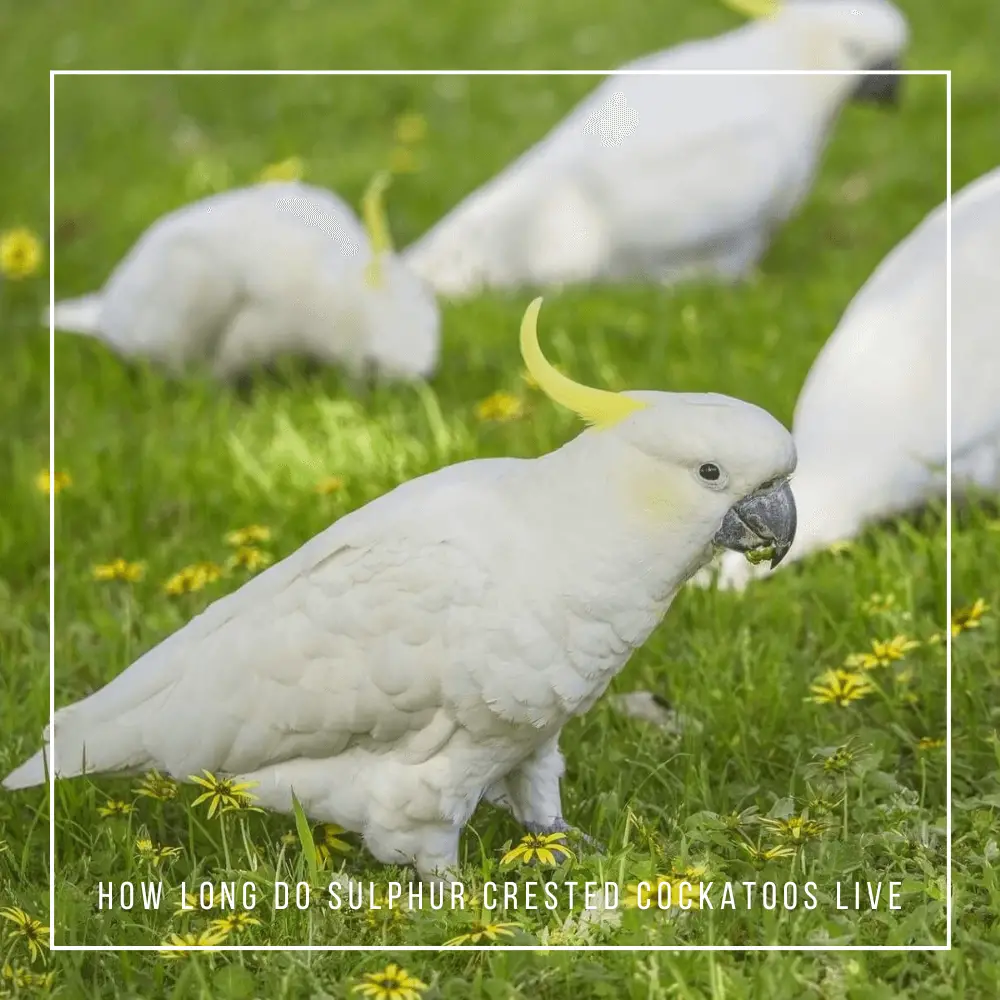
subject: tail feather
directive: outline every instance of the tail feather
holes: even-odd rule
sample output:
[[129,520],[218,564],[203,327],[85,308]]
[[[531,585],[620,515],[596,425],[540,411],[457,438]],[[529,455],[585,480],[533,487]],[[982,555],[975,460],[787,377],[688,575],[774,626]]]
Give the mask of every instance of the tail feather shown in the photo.
[[100,293],[95,293],[55,303],[53,311],[45,310],[42,321],[45,326],[53,325],[58,330],[90,336],[99,336],[102,301]]

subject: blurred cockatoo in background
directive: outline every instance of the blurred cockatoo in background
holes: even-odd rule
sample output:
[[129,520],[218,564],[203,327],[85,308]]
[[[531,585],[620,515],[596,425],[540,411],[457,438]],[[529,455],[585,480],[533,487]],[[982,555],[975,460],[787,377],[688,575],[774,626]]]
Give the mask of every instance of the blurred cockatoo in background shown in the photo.
[[[520,337],[525,364],[542,391],[592,425],[561,448],[535,459],[479,459],[454,465],[413,480],[344,517],[291,555],[212,606],[97,692],[56,712],[48,762],[57,776],[156,769],[182,780],[205,769],[256,784],[252,791],[263,806],[290,812],[295,794],[307,814],[361,833],[369,850],[384,863],[413,863],[425,879],[455,868],[460,832],[483,797],[506,807],[533,832],[565,830],[559,787],[563,764],[557,737],[570,717],[586,712],[660,621],[680,586],[722,545],[743,552],[770,546],[777,563],[794,540],[795,512],[787,480],[796,463],[789,432],[764,410],[727,396],[646,391],[618,393],[584,387],[558,372],[540,353],[535,325],[540,299],[525,314]],[[4,780],[12,790],[44,782],[46,761],[42,750]]]
[[[606,80],[542,140],[461,203],[404,252],[404,260],[442,295],[462,299],[482,289],[624,280],[646,280],[669,283],[690,279],[736,280],[748,276],[766,250],[774,231],[791,216],[809,191],[819,159],[842,105],[851,98],[894,101],[899,77],[883,73],[866,76],[616,75]],[[687,43],[628,64],[626,71],[755,70],[884,70],[895,68],[909,38],[905,18],[888,0],[732,0],[730,5],[757,16],[751,23],[719,37]]]
[[[792,427],[800,462],[792,484],[801,522],[787,562],[856,536],[867,523],[903,512],[945,495],[947,451],[947,210],[943,203],[889,254],[850,303],[838,325],[810,369],[796,405]],[[1000,167],[964,188],[952,198],[952,487],[1000,490]],[[742,588],[749,580],[770,570],[722,555],[717,579],[722,588]],[[706,585],[716,573],[714,567],[699,574],[695,582]]]
[[432,291],[394,254],[381,203],[389,175],[382,173],[371,183],[363,202],[363,226],[346,203],[332,193],[300,182],[263,183],[210,196],[166,215],[147,229],[98,293],[56,303],[52,316],[56,329],[95,337],[126,358],[146,358],[177,374],[194,364],[205,364],[220,378],[231,379],[288,353],[343,367],[350,375],[406,379],[429,377],[436,368],[440,339],[440,315]]

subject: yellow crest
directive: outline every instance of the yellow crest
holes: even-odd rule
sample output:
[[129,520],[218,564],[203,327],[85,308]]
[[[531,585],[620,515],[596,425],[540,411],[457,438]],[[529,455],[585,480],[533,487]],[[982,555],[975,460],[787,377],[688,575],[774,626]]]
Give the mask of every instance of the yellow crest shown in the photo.
[[362,198],[362,221],[371,245],[372,258],[366,270],[366,282],[373,287],[379,287],[383,284],[382,259],[384,254],[392,252],[393,246],[384,209],[384,195],[391,182],[391,174],[387,171],[379,171],[369,184]]
[[752,19],[773,18],[780,12],[783,6],[782,0],[722,0],[723,4],[735,12]]
[[573,381],[561,373],[548,362],[540,349],[537,333],[537,318],[543,298],[537,298],[529,304],[522,320],[520,331],[520,349],[527,371],[539,387],[550,399],[571,410],[587,422],[598,428],[609,428],[634,412],[645,408],[647,404],[615,392],[588,387]]

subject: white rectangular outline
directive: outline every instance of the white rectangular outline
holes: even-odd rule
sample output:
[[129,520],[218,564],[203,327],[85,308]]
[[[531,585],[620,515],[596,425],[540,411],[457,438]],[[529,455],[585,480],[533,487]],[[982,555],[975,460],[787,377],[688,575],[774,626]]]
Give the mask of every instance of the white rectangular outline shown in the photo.
[[[310,951],[347,952],[562,951],[689,952],[798,952],[951,951],[952,945],[952,639],[950,624],[952,615],[952,388],[952,70],[896,70],[882,71],[878,75],[946,77],[946,306],[947,312],[946,377],[946,523],[946,779],[946,942],[942,944],[912,945],[697,945],[589,946],[467,945],[446,947],[442,945],[187,945],[183,946],[143,945],[58,945],[55,940],[55,747],[53,738],[48,756],[50,867],[49,904],[50,950],[107,952],[134,951],[176,952],[181,951]],[[50,259],[49,293],[50,321],[50,478],[55,476],[55,330],[54,325],[55,285],[55,79],[60,76],[543,76],[805,76],[867,76],[870,71],[773,70],[343,70],[142,70],[50,70],[50,206],[49,235]],[[49,725],[54,737],[52,723],[55,712],[55,489],[50,490],[50,625],[49,672],[50,686]]]

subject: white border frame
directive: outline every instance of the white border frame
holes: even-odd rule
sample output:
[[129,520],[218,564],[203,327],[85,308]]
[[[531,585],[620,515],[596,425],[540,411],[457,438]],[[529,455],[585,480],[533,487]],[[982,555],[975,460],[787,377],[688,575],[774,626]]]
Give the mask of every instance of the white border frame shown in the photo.
[[[946,626],[946,819],[946,943],[917,945],[636,945],[577,946],[481,945],[450,946],[436,945],[225,945],[210,946],[108,945],[57,944],[55,938],[55,744],[49,746],[49,851],[50,873],[49,898],[50,950],[106,952],[137,951],[163,952],[194,951],[242,952],[247,951],[408,952],[495,951],[758,952],[803,952],[950,951],[952,947],[952,633]],[[236,70],[50,70],[49,103],[50,125],[49,175],[50,197],[49,243],[50,251],[49,303],[50,311],[50,476],[55,475],[55,332],[53,316],[55,301],[55,80],[61,76],[551,76],[793,76],[867,76],[868,71],[728,70]],[[946,606],[948,623],[952,614],[952,389],[952,70],[899,70],[882,72],[878,75],[946,77],[946,165],[947,271],[946,294],[947,315],[946,464]],[[50,580],[49,717],[50,733],[55,712],[55,490],[50,490]]]

